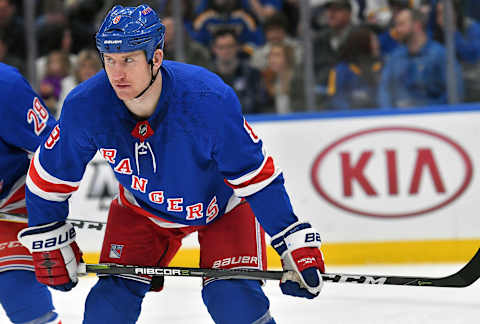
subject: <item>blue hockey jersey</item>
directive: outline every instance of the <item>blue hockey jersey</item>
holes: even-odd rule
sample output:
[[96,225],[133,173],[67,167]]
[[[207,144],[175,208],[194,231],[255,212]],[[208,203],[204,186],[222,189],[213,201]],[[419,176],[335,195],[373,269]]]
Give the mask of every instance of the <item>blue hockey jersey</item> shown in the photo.
[[25,179],[31,157],[46,135],[50,133],[55,123],[55,119],[51,116],[40,98],[16,69],[10,66],[0,63],[0,124],[0,212],[5,212],[25,214]]
[[162,92],[154,114],[146,120],[138,121],[116,95],[104,70],[77,87],[66,98],[59,122],[44,145],[36,152],[27,179],[27,204],[30,226],[66,219],[68,212],[67,198],[78,188],[87,164],[98,150],[111,167],[120,184],[120,202],[148,216],[166,222],[187,225],[206,225],[222,216],[230,202],[241,197],[247,199],[260,222],[269,234],[275,234],[297,220],[283,185],[281,172],[274,160],[265,150],[261,140],[242,116],[239,102],[233,90],[216,75],[202,68],[182,63],[164,61],[161,68],[162,78]]

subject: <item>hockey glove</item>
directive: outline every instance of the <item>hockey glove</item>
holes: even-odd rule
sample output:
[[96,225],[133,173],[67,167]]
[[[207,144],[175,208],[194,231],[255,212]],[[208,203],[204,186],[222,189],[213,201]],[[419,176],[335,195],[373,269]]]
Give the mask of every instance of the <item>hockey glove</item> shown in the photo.
[[315,297],[320,293],[323,283],[321,273],[325,273],[325,268],[322,254],[319,248],[321,243],[320,234],[308,223],[300,223],[298,222],[291,225],[278,234],[272,237],[271,244],[281,257],[283,268],[288,271],[281,280],[280,286],[283,293],[289,295],[311,299]]
[[18,239],[32,254],[37,280],[41,283],[45,284],[57,290],[68,291],[75,287],[78,281],[77,274],[77,268],[81,259],[82,253],[75,241],[75,230],[72,225],[64,222],[54,222],[48,224],[29,227],[22,230],[18,233]]

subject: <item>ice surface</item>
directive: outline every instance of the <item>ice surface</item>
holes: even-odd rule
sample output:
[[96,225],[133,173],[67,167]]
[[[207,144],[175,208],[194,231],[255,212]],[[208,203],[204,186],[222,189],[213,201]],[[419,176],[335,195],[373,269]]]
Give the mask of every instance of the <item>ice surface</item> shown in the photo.
[[[326,283],[320,296],[312,301],[282,295],[276,282],[269,281],[264,288],[271,301],[271,312],[278,324],[317,323],[340,324],[407,324],[411,323],[432,324],[471,324],[480,322],[480,280],[467,288],[400,287],[396,286],[372,286],[349,284]],[[170,324],[191,323],[200,324],[213,323],[202,301],[200,292],[201,282],[199,278],[181,278],[167,277],[164,290],[160,293],[148,293],[143,303],[143,310],[137,323],[142,324],[163,323]],[[330,272],[377,274],[418,275],[435,277],[447,275],[456,272],[462,265],[430,265],[331,267],[326,270]],[[65,324],[81,324],[84,301],[90,288],[96,281],[96,277],[80,278],[80,284],[69,293],[53,291],[54,302]],[[0,323],[9,323],[4,313],[0,310]]]

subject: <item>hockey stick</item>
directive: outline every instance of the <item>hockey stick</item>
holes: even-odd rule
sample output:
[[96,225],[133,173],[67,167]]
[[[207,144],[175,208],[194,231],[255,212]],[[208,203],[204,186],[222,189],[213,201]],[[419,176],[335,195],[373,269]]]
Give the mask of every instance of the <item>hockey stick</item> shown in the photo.
[[[0,220],[7,220],[19,222],[26,222],[28,221],[28,217],[26,216],[15,214],[6,213],[4,212],[0,212]],[[69,222],[81,222],[85,223],[96,224],[97,226],[106,225],[106,222],[94,221],[78,219],[67,218],[66,221]]]
[[[262,280],[280,280],[288,272],[280,271],[266,271],[242,269],[223,269],[172,267],[154,267],[114,265],[115,264],[87,264],[81,263],[78,270],[79,274],[95,273],[100,274],[121,274],[163,276],[198,277],[243,279]],[[379,275],[351,274],[339,273],[327,273],[321,275],[325,282],[379,285],[399,285],[429,287],[467,287],[476,281],[480,275],[480,248],[472,259],[460,270],[454,274],[441,278]]]

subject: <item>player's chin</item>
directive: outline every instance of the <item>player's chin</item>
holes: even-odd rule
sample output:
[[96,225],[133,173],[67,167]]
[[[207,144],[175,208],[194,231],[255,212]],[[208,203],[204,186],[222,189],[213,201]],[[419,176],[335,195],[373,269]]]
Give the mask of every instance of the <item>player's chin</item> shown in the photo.
[[124,101],[133,99],[135,96],[133,89],[129,88],[130,89],[120,89],[116,88],[114,89],[117,96],[120,100],[124,100]]

